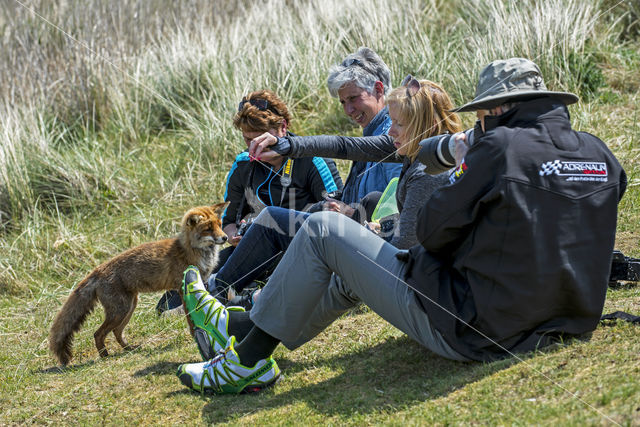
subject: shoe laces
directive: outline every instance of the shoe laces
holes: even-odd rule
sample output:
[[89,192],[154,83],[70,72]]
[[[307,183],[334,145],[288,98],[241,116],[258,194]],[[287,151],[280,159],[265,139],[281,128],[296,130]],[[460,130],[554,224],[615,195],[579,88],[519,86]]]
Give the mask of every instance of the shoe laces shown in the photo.
[[230,350],[226,348],[219,351],[218,352],[209,362],[206,366],[208,369],[208,367],[212,367],[216,364],[226,361],[226,354]]

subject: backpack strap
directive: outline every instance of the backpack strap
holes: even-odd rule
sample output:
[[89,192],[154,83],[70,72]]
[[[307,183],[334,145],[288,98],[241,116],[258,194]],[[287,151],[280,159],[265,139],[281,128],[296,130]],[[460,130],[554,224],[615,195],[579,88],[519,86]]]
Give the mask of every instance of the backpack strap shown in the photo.
[[620,311],[617,311],[612,313],[601,316],[600,322],[604,323],[605,320],[615,320],[619,319],[627,321],[636,324],[640,324],[640,316],[632,315],[632,314]]

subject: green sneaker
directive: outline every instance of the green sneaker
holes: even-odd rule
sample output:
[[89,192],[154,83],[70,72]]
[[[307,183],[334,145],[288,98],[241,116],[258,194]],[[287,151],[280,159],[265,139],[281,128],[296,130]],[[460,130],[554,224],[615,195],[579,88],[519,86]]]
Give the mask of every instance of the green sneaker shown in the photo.
[[225,348],[229,338],[228,325],[230,311],[246,311],[241,307],[226,307],[222,304],[208,292],[202,281],[198,268],[194,266],[189,266],[184,272],[182,288],[184,301],[186,306],[187,312],[196,329],[201,329],[208,335],[210,348],[201,348],[201,345],[206,345],[206,340],[196,340],[201,354],[204,360],[209,360],[211,355]]
[[217,354],[211,361],[205,362],[180,365],[176,374],[184,385],[193,390],[202,393],[225,394],[251,393],[260,391],[274,384],[280,376],[280,370],[275,361],[272,357],[258,361],[252,368],[242,365],[234,348],[235,342],[235,337],[231,336],[225,349]]

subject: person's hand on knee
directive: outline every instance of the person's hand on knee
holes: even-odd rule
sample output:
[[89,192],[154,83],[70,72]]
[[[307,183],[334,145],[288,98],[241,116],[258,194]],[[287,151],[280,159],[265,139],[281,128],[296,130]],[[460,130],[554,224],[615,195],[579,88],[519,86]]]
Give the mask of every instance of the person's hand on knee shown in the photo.
[[333,199],[328,199],[324,205],[324,210],[327,210],[340,213],[350,218],[353,216],[355,209],[349,205],[341,201]]

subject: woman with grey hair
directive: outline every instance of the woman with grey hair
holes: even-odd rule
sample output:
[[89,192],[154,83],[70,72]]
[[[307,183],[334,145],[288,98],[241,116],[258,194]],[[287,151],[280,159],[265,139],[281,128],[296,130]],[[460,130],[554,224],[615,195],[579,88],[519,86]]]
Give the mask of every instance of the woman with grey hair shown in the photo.
[[[328,88],[332,96],[339,98],[345,114],[363,128],[363,136],[386,135],[391,125],[388,109],[385,105],[385,95],[390,91],[390,70],[377,53],[366,47],[361,47],[354,53],[349,54],[342,62],[331,67],[328,79]],[[354,161],[351,166],[340,201],[332,199],[320,203],[317,210],[323,209],[340,212],[359,222],[369,220],[377,201],[391,179],[400,175],[402,166],[398,164],[374,162]]]
[[339,97],[338,92],[342,87],[351,82],[355,82],[360,87],[366,90],[372,95],[375,91],[375,85],[378,81],[382,83],[383,89],[383,95],[387,95],[391,89],[390,84],[390,71],[388,67],[376,52],[366,47],[362,47],[356,52],[348,55],[342,62],[331,67],[329,71],[328,84],[328,89],[333,97]]

